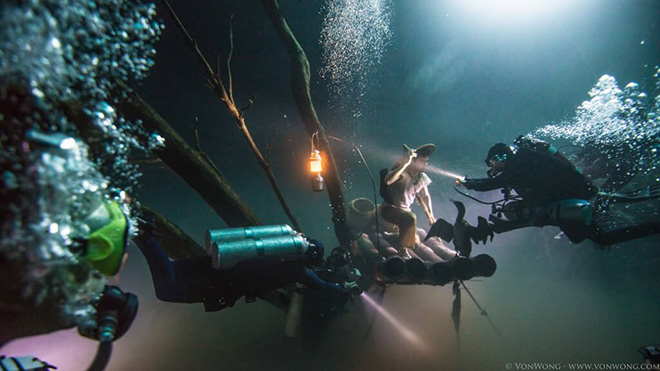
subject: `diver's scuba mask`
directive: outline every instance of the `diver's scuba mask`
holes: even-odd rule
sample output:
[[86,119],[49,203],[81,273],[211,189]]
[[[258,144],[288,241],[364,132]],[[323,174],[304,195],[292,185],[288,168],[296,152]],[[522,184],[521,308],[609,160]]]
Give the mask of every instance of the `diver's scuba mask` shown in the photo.
[[501,155],[494,155],[489,159],[489,163],[491,161],[504,162],[506,161],[508,157],[507,154],[503,154]]
[[498,155],[497,154],[490,157],[487,162],[489,169],[487,172],[487,174],[490,178],[494,177],[502,171],[502,169],[497,166],[496,167],[497,163],[503,163],[507,160],[508,156],[507,154],[504,154]]
[[[108,276],[115,275],[119,270],[126,247],[129,233],[129,225],[128,220],[121,207],[116,201],[105,201],[100,193],[95,198],[98,204],[91,207],[92,211],[82,222],[89,227],[90,233],[87,237],[74,238],[74,243],[69,246],[70,250],[88,259],[93,267],[101,273]],[[26,131],[26,138],[36,151],[62,153],[63,155],[77,146],[76,139],[59,132],[42,132],[35,129]]]
[[120,268],[128,240],[129,232],[129,224],[126,216],[117,202],[113,201],[101,203],[84,221],[92,231],[87,239],[83,241],[83,253],[93,267],[106,276],[111,276],[116,274]]

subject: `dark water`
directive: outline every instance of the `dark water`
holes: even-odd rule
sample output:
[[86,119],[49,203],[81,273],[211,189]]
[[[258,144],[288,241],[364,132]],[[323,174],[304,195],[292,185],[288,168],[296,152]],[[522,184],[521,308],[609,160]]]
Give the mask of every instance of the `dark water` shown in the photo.
[[[422,346],[411,343],[388,322],[378,317],[369,336],[364,336],[374,313],[357,300],[345,315],[330,323],[315,345],[284,337],[285,313],[263,302],[238,305],[218,313],[204,313],[202,305],[173,304],[156,301],[145,261],[135,246],[120,276],[121,287],[140,296],[140,312],[130,332],[116,344],[109,370],[304,369],[400,369],[504,370],[507,363],[638,363],[637,347],[660,342],[660,303],[657,299],[660,262],[657,236],[619,245],[605,253],[589,242],[573,246],[554,228],[524,230],[497,236],[492,244],[477,247],[475,252],[491,254],[499,264],[494,277],[467,284],[504,336],[499,337],[465,294],[459,350],[450,316],[452,295],[449,287],[395,287],[388,289],[383,306],[422,340]],[[601,75],[612,75],[623,85],[635,80],[651,95],[654,90],[653,76],[660,61],[660,4],[653,1],[578,1],[552,13],[504,20],[500,10],[473,13],[449,1],[391,1],[391,38],[380,63],[369,70],[363,88],[336,94],[336,86],[318,76],[323,63],[319,34],[323,20],[322,1],[282,1],[283,12],[312,65],[312,95],[322,123],[330,134],[355,141],[361,148],[372,170],[389,166],[404,142],[413,147],[430,141],[438,146],[429,163],[456,174],[483,176],[483,156],[493,142],[511,142],[516,136],[571,117]],[[306,234],[325,241],[327,246],[336,245],[326,193],[311,193],[305,168],[310,144],[290,94],[287,56],[258,2],[178,2],[172,4],[207,56],[228,54],[228,12],[234,11],[233,93],[240,107],[253,95],[256,103],[245,115],[251,132],[262,149],[272,140],[272,166],[294,213]],[[170,19],[158,3],[166,28],[157,49],[156,64],[138,92],[192,144],[198,119],[202,148],[216,163],[235,189],[265,224],[286,222],[266,179],[222,103],[205,85],[205,75]],[[176,175],[158,166],[146,167],[138,199],[160,211],[201,243],[204,231],[225,225]],[[34,354],[65,370],[82,369],[93,356],[95,344],[68,331],[12,343],[2,351]],[[371,197],[370,181],[355,152],[340,143],[332,147],[348,187],[347,198]],[[436,217],[453,218],[455,210],[447,199],[459,197],[452,189],[453,180],[433,173],[431,191]],[[467,201],[470,222],[490,209]],[[657,217],[657,205],[646,211]]]

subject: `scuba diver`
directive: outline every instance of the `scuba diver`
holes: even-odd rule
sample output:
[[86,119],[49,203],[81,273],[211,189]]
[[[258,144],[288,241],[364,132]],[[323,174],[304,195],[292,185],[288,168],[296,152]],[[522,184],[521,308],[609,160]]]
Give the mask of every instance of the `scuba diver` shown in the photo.
[[[98,371],[106,366],[112,351],[112,343],[122,337],[134,321],[138,308],[138,297],[106,283],[102,276],[112,276],[118,273],[126,256],[126,249],[130,235],[130,222],[122,200],[102,187],[75,187],[76,183],[62,182],[64,178],[93,179],[85,170],[85,153],[76,139],[61,132],[39,130],[8,121],[13,135],[2,135],[0,147],[16,149],[0,155],[0,172],[6,176],[13,171],[17,185],[0,182],[0,217],[2,227],[0,259],[0,345],[17,338],[41,334],[76,326],[80,335],[99,341],[98,351],[89,369]],[[44,369],[55,368],[33,357],[0,357],[2,369]],[[38,284],[39,280],[44,280],[46,286],[38,300],[29,296],[27,286]],[[20,234],[10,232],[18,226]],[[16,235],[25,236],[23,240],[17,239]],[[38,223],[41,217],[48,223]],[[73,314],[69,308],[78,308]]]
[[385,220],[398,226],[399,230],[398,251],[402,258],[407,259],[411,257],[408,250],[415,248],[416,240],[416,215],[409,209],[415,200],[419,199],[428,219],[429,225],[433,225],[436,221],[433,215],[431,198],[427,188],[431,181],[429,177],[424,172],[430,156],[435,151],[435,144],[425,144],[413,150],[404,144],[405,155],[395,163],[388,172],[386,169],[381,170],[381,186],[380,193],[384,200],[381,211],[382,216]]
[[[488,178],[459,180],[456,184],[472,190],[483,191],[503,189],[504,197],[504,204],[498,208],[494,206],[494,214],[503,214],[507,219],[491,214],[489,218],[491,227],[496,234],[521,228],[533,226],[542,227],[547,225],[558,226],[574,244],[589,239],[600,245],[605,246],[660,233],[660,222],[650,222],[629,226],[609,229],[605,227],[606,206],[608,202],[636,201],[658,197],[656,187],[649,187],[649,191],[641,195],[607,194],[602,192],[568,160],[551,145],[545,142],[519,138],[513,148],[504,143],[497,143],[489,149],[485,162],[490,167]],[[511,196],[510,190],[516,191],[517,196]]]
[[[170,260],[158,241],[153,226],[146,223],[140,226],[142,232],[138,237],[136,242],[146,259],[151,273],[156,295],[161,301],[180,303],[204,303],[205,311],[218,311],[234,305],[237,299],[244,295],[249,302],[269,291],[278,289],[290,284],[299,283],[307,287],[347,298],[354,294],[361,292],[355,282],[347,280],[341,283],[330,283],[318,277],[314,269],[323,265],[324,245],[317,240],[309,239],[297,234],[288,236],[290,242],[296,245],[297,253],[275,251],[285,246],[282,239],[255,238],[247,237],[245,245],[228,249],[227,257],[222,256],[216,243],[213,249],[209,248],[210,253],[199,257]],[[229,256],[251,243],[256,249],[255,256],[248,256],[244,250],[234,256]],[[252,233],[258,227],[246,228],[226,229],[229,233],[246,231],[245,235]]]

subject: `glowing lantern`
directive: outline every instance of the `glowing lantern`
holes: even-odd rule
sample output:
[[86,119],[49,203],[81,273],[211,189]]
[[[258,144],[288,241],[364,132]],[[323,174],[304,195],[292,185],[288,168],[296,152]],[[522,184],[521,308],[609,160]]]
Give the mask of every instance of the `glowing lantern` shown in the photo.
[[323,191],[324,187],[324,180],[320,173],[322,172],[322,158],[319,151],[315,149],[313,149],[310,156],[310,171],[315,174],[312,178],[311,181],[313,191],[318,192]]
[[313,150],[310,156],[310,171],[313,173],[318,173],[322,172],[322,158],[319,151],[317,150]]

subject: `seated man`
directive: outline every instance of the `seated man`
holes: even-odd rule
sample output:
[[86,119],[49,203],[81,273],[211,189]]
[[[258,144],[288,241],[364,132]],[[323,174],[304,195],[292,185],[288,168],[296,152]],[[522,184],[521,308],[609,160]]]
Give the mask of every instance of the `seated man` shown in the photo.
[[409,209],[418,196],[428,219],[429,225],[433,225],[435,221],[432,210],[431,198],[427,186],[432,182],[424,172],[430,155],[434,152],[435,148],[434,144],[426,144],[413,151],[404,145],[406,154],[391,167],[390,171],[383,177],[386,188],[382,190],[381,195],[384,199],[381,211],[382,215],[385,220],[398,226],[399,230],[398,251],[403,258],[411,258],[408,249],[414,249],[416,241],[416,215]]
[[[578,243],[587,238],[601,245],[609,245],[634,239],[660,232],[660,222],[654,222],[608,230],[604,226],[605,213],[599,213],[599,189],[574,166],[550,146],[521,146],[515,151],[504,143],[496,143],[489,151],[485,162],[490,166],[489,178],[477,179],[466,178],[456,183],[477,191],[487,191],[497,189],[504,189],[506,203],[501,210],[507,217],[508,221],[491,215],[493,232],[499,233],[524,227],[549,225],[558,226],[572,242]],[[518,194],[518,201],[510,202],[508,196],[510,188]]]

